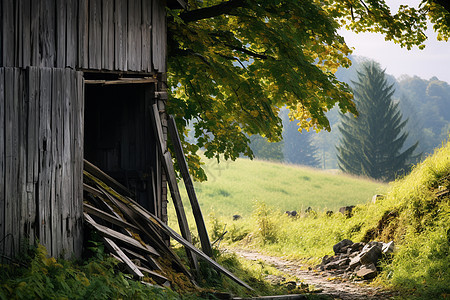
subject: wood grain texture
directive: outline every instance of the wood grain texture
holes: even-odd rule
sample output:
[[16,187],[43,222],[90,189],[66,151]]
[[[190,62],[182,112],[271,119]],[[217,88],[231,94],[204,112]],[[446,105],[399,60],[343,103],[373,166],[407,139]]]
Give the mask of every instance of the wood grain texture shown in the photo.
[[[6,212],[5,183],[6,178],[4,175],[6,170],[5,141],[5,130],[0,130],[0,174],[3,174],[0,177],[0,238],[4,239],[6,235],[6,226],[5,222],[6,218],[5,214]],[[0,127],[5,128],[5,92],[5,68],[0,68]]]

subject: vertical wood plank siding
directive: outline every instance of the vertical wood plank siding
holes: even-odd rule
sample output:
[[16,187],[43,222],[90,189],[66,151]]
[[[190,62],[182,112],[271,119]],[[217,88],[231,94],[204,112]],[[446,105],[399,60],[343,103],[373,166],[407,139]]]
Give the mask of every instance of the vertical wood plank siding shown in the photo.
[[26,69],[1,67],[0,72],[0,127],[5,129],[0,131],[0,242],[0,253],[11,258],[20,251],[24,241],[34,244],[36,237],[47,248],[52,256],[79,257],[82,243],[81,231],[82,193],[82,170],[84,86],[81,74],[70,69],[30,67]]
[[0,0],[0,40],[0,66],[7,67],[22,67],[33,66],[98,70],[144,72],[149,73],[166,71],[166,34],[165,1],[161,0]]

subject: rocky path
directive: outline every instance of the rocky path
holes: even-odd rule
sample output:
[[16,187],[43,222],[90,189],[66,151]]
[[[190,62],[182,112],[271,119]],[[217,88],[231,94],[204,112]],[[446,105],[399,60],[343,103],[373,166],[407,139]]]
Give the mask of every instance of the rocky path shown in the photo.
[[249,260],[261,260],[273,266],[285,274],[294,275],[305,283],[314,286],[316,290],[322,291],[321,294],[328,295],[334,299],[352,300],[359,299],[389,299],[393,296],[392,292],[387,291],[379,287],[370,286],[365,283],[358,283],[346,280],[342,280],[336,279],[333,274],[308,269],[307,267],[296,261],[292,261],[277,257],[264,255],[254,251],[239,249],[229,249],[228,251],[236,253],[237,255]]

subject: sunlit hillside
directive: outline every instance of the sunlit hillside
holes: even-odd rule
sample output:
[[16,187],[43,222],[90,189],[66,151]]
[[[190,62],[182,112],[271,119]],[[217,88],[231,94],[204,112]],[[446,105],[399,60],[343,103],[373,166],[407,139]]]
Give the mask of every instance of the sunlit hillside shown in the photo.
[[[204,215],[208,215],[213,210],[217,216],[231,216],[237,214],[244,216],[250,215],[254,209],[253,205],[256,200],[263,202],[272,207],[276,207],[280,211],[292,210],[303,211],[309,207],[317,211],[330,210],[336,211],[343,206],[369,202],[374,194],[383,192],[388,188],[386,184],[362,178],[355,177],[308,168],[271,162],[245,159],[239,159],[234,162],[223,161],[218,164],[216,160],[208,160],[204,167],[208,175],[208,181],[195,184],[197,195]],[[186,207],[189,202],[184,195]]]

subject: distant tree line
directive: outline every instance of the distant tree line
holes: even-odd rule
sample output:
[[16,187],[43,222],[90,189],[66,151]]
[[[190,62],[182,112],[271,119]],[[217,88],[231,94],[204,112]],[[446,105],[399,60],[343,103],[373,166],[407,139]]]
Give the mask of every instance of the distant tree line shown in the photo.
[[[441,145],[443,141],[449,138],[450,130],[450,85],[434,77],[426,81],[416,76],[412,77],[404,76],[397,80],[392,76],[383,73],[386,87],[391,86],[392,90],[391,101],[402,117],[401,135],[403,142],[398,153],[410,153],[409,158],[403,163],[407,165],[428,154],[433,152],[433,149]],[[326,114],[331,126],[331,132],[324,131],[319,133],[306,131],[298,132],[297,120],[289,120],[289,113],[288,109],[282,109],[279,116],[283,123],[283,141],[276,143],[268,143],[264,137],[251,137],[252,142],[251,147],[257,158],[330,169],[340,168],[336,148],[342,138],[342,132],[337,128],[342,127],[343,119],[336,108]],[[339,69],[335,75],[338,79],[349,84],[353,89],[357,89],[354,83],[359,81],[358,72],[361,72],[364,65],[368,65],[369,60],[357,57],[352,57],[353,65],[348,69]],[[410,147],[419,141],[414,150]],[[258,150],[263,146],[265,151]],[[398,170],[391,173],[399,173]]]

